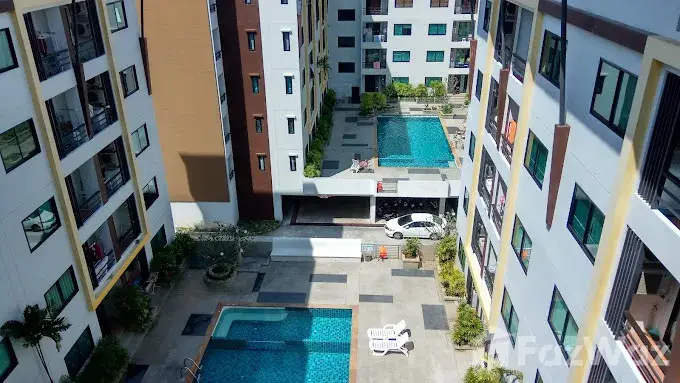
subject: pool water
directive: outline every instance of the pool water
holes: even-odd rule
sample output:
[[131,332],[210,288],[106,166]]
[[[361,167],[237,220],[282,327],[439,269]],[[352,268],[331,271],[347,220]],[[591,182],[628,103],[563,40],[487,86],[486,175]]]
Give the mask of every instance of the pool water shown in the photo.
[[202,360],[203,365],[201,382],[274,382],[291,383],[295,382],[344,383],[349,382],[349,368],[351,339],[352,309],[280,308],[253,308],[235,307],[223,309]]
[[454,159],[442,126],[438,117],[400,117],[378,117],[378,126],[377,130],[379,162],[379,166],[392,167],[415,167],[438,168],[448,168]]

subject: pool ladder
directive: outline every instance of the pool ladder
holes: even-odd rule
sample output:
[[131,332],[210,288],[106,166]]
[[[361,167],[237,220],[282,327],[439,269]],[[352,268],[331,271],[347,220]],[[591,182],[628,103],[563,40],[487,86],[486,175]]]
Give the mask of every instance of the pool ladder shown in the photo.
[[[202,366],[197,365],[195,361],[188,357],[184,359],[183,364],[180,371],[180,381],[185,379],[185,371],[189,373],[193,378],[195,382],[200,382],[201,376],[200,371],[202,370]],[[195,373],[191,371],[191,367],[196,367],[196,375]],[[191,363],[188,367],[186,363],[186,362],[187,360],[191,362]]]

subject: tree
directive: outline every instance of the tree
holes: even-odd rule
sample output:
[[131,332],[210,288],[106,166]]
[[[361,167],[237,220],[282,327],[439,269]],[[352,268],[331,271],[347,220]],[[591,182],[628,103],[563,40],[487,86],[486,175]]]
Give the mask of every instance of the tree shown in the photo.
[[331,70],[331,69],[328,56],[325,55],[323,56],[318,57],[317,61],[317,65],[320,71],[321,71],[325,74],[324,75],[328,77]]
[[0,327],[0,336],[21,339],[23,342],[23,347],[34,347],[47,374],[50,382],[54,382],[48,369],[40,343],[43,338],[50,338],[55,342],[58,352],[61,347],[61,333],[71,327],[64,317],[58,318],[53,318],[48,308],[41,308],[37,305],[27,305],[24,310],[24,322],[13,320],[8,321]]
[[395,83],[392,83],[387,85],[383,88],[382,92],[385,96],[389,98],[393,98],[397,96],[398,94],[395,85]]
[[485,357],[485,361],[490,365],[487,369],[481,365],[472,366],[467,369],[463,379],[463,383],[488,383],[521,382],[523,378],[523,374],[520,370],[509,369],[504,367],[498,362]]
[[245,231],[237,226],[218,224],[217,229],[218,235],[214,235],[214,233],[201,235],[199,239],[202,243],[202,250],[199,255],[211,262],[212,265],[239,266],[242,260],[242,254],[247,251],[250,245],[250,241]]
[[413,86],[409,83],[402,83],[396,82],[398,83],[393,83],[397,96],[402,97],[413,97],[414,95],[414,90]]
[[432,88],[435,97],[444,97],[446,94],[446,88],[442,82],[440,81],[432,81],[430,84],[430,88]]
[[415,87],[414,92],[416,97],[426,97],[428,94],[428,89],[426,85],[424,84],[419,84]]

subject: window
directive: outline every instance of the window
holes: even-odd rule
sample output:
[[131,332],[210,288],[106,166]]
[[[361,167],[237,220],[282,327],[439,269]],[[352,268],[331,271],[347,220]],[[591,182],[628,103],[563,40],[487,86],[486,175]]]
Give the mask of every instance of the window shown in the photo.
[[[0,30],[0,73],[2,73],[18,67],[18,63],[15,51],[12,42],[10,33],[9,28],[5,28]],[[0,378],[2,375],[0,373]]]
[[518,317],[508,293],[506,288],[505,290],[502,303],[501,312],[506,328],[510,335],[510,338],[514,346],[516,341],[518,326],[519,322]]
[[637,77],[606,61],[601,58],[593,94],[590,112],[603,123],[611,129],[622,138],[626,130],[637,81]]
[[429,87],[434,82],[442,82],[442,78],[440,77],[425,77],[425,85]]
[[79,337],[68,352],[64,359],[70,378],[76,378],[76,377],[94,349],[94,343],[90,328],[88,326]]
[[532,242],[521,222],[516,215],[514,226],[512,238],[511,242],[515,253],[525,273],[526,273],[528,268],[531,255]]
[[292,171],[296,171],[297,169],[297,163],[296,165],[297,156],[289,156],[289,160],[290,170]]
[[139,89],[135,66],[133,65],[120,72],[121,82],[123,89],[124,97],[127,97],[134,93]]
[[464,211],[467,216],[468,213],[469,195],[469,194],[466,187],[464,189],[463,208]]
[[539,69],[539,73],[543,75],[546,79],[554,85],[559,87],[560,62],[561,60],[561,48],[560,37],[551,32],[546,30],[544,36],[543,44]]
[[54,232],[60,227],[60,221],[56,204],[54,198],[50,198],[25,218],[22,222],[23,228],[27,242],[31,251],[32,252],[50,236]]
[[430,0],[430,7],[448,7],[449,5],[449,0]]
[[338,65],[338,72],[341,73],[355,73],[355,63],[353,62],[339,62]]
[[489,22],[491,14],[492,3],[488,0],[486,0],[485,4],[485,8],[483,21],[482,28],[485,32],[489,33]]
[[265,171],[266,169],[266,156],[264,155],[257,155],[258,163],[258,169],[261,171]]
[[261,117],[255,117],[255,132],[259,134],[260,133],[262,133],[263,129],[262,124],[263,126],[263,118]]
[[347,37],[340,36],[342,37],[338,37],[337,47],[342,48],[351,48],[355,47],[355,37],[351,36],[345,36]]
[[18,361],[15,354],[9,338],[4,338],[0,343],[0,381],[4,381],[11,373],[18,364]]
[[355,10],[353,9],[339,9],[338,12],[338,21],[355,21]]
[[157,184],[156,177],[154,177],[146,184],[142,190],[146,209],[148,210],[154,202],[158,199],[159,195]]
[[408,84],[409,82],[409,77],[393,77],[392,79],[392,83],[397,83]]
[[295,118],[289,118],[291,117],[287,118],[288,130],[288,134],[294,134],[295,132]]
[[478,100],[480,100],[483,83],[483,76],[482,72],[478,70],[477,74],[475,91],[475,95]]
[[475,149],[476,139],[475,135],[472,133],[470,133],[470,141],[468,151],[469,156],[472,162],[474,159],[474,153]]
[[410,36],[412,33],[412,24],[395,24],[394,27],[394,35],[399,36]]
[[293,77],[291,76],[285,76],[285,82],[286,94],[293,94]]
[[164,225],[163,225],[154,236],[151,240],[150,243],[152,250],[153,253],[161,249],[167,245],[167,239],[165,230]]
[[426,58],[426,62],[443,62],[444,60],[444,51],[427,51]]
[[281,0],[281,4],[288,4],[288,0]]
[[393,54],[393,62],[409,62],[410,60],[410,51],[394,51]]
[[252,90],[253,94],[259,94],[260,91],[259,86],[259,76],[251,76],[251,80]]
[[146,123],[136,130],[131,134],[132,140],[132,145],[136,157],[143,152],[149,146],[149,142]]
[[466,256],[464,247],[462,243],[462,239],[459,239],[458,250],[458,257],[460,262],[461,268],[462,271],[465,272],[466,260]]
[[60,314],[63,309],[78,292],[78,287],[73,268],[71,265],[48,290],[44,295],[47,306],[54,318],[55,318]]
[[524,164],[529,173],[541,189],[544,177],[548,154],[548,152],[546,148],[530,130],[527,145],[527,150],[525,156]]
[[125,10],[123,0],[107,4],[107,11],[112,33],[123,29],[127,28],[127,23]]
[[248,48],[249,51],[255,51],[256,47],[256,45],[255,32],[247,32]]
[[30,119],[0,134],[0,155],[6,172],[8,173],[27,161],[40,152],[40,148],[34,127],[33,120]]
[[485,261],[483,273],[486,284],[489,290],[490,294],[493,294],[493,288],[497,266],[497,255],[495,249],[490,244],[488,247],[488,254],[484,261]]
[[413,7],[413,0],[395,0],[395,8],[400,8]]
[[429,24],[428,33],[428,35],[446,35],[447,24]]
[[574,190],[567,225],[569,230],[586,253],[590,260],[594,262],[598,249],[604,221],[604,216],[598,207],[594,204],[580,187],[576,185]]
[[290,51],[290,38],[291,32],[282,32],[283,42],[283,50],[286,51]]
[[232,153],[231,155],[230,153],[227,160],[227,170],[229,178],[229,180],[233,179],[235,172]]
[[555,286],[553,293],[548,320],[550,327],[559,345],[560,345],[565,358],[569,361],[572,352],[576,345],[578,327],[561,295]]

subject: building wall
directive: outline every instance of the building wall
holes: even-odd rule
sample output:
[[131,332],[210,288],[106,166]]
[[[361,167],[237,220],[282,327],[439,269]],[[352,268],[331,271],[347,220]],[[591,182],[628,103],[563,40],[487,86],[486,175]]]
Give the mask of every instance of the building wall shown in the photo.
[[[342,2],[336,1],[329,1],[328,20],[328,38],[330,65],[332,72],[329,81],[329,87],[335,90],[339,99],[351,97],[351,91],[352,87],[360,87],[361,80],[362,40],[362,0],[351,0]],[[353,9],[355,13],[355,21],[338,21],[338,9]],[[351,36],[355,38],[355,48],[342,48],[338,47],[338,37],[348,37]],[[355,73],[339,73],[338,66],[339,62],[355,62]]]

